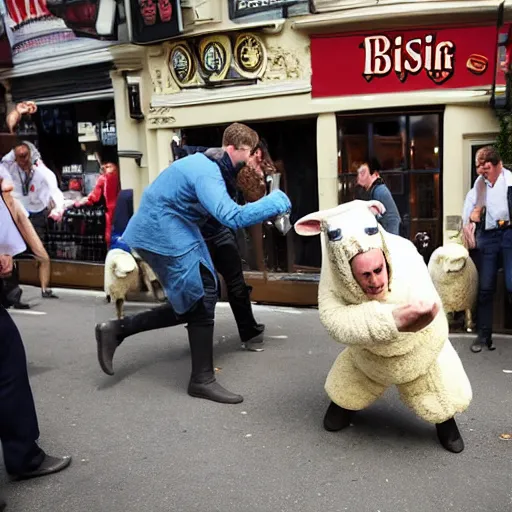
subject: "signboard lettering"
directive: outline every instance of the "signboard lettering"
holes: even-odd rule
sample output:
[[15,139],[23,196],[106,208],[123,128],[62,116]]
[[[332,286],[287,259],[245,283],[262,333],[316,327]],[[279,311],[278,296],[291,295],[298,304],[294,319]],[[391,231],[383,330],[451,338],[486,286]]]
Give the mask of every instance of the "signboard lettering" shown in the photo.
[[294,15],[301,14],[309,14],[309,5],[308,0],[228,0],[229,4],[229,11],[230,19],[235,21],[240,18],[245,18],[249,16],[258,15],[258,20],[267,19],[277,19],[283,17],[283,12],[284,8],[295,8]]
[[362,47],[365,53],[365,63],[363,76],[369,83],[374,77],[385,76],[394,71],[401,82],[405,81],[409,73],[416,74],[424,70],[429,78],[435,83],[440,84],[447,80],[453,75],[454,69],[455,46],[452,41],[442,41],[436,44],[435,35],[429,34],[422,38],[416,38],[408,40],[401,36],[397,36],[393,39],[383,35],[370,36],[365,38]]
[[313,36],[311,42],[312,76],[312,93],[314,97],[411,91],[438,88],[492,88],[497,40],[497,26],[490,25],[439,29],[408,30],[385,33],[361,33],[332,36]]

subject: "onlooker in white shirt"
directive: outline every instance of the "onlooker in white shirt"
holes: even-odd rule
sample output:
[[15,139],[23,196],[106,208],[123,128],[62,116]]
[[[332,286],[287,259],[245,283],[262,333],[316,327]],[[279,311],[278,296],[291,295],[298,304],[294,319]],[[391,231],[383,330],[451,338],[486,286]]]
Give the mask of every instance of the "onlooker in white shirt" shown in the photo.
[[[0,164],[0,177],[10,180],[14,186],[13,196],[20,201],[28,212],[30,220],[44,244],[47,231],[47,218],[49,217],[57,221],[61,219],[64,211],[64,197],[58,186],[55,174],[44,165],[36,148],[31,143],[23,141],[17,143],[11,152],[4,157]],[[48,262],[39,263],[39,275],[43,298],[58,298],[49,287],[51,269]],[[17,298],[13,306],[19,308],[27,308],[26,304],[22,304],[17,272],[14,272],[6,288],[13,289],[8,293]],[[17,290],[14,294],[12,290]]]
[[[476,233],[476,249],[478,253],[479,289],[478,293],[477,322],[478,336],[470,349],[476,353],[481,351],[483,346],[487,346],[490,351],[495,349],[492,338],[494,294],[496,290],[497,274],[501,260],[503,264],[505,286],[510,304],[512,303],[512,172],[504,168],[499,152],[494,147],[488,146],[478,150],[475,157],[477,170],[479,175],[472,190],[466,196],[463,213],[464,225],[470,221],[482,224]],[[485,201],[479,205],[477,189],[480,185],[484,185],[485,195]]]

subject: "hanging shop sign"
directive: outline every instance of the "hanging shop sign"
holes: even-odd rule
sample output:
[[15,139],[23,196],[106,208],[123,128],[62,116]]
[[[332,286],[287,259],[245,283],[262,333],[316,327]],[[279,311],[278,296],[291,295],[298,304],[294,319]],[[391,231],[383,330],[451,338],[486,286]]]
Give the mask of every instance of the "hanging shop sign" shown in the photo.
[[252,18],[259,21],[271,20],[288,17],[288,15],[294,15],[307,14],[310,12],[309,7],[309,0],[228,0],[229,10],[229,16],[231,20],[247,22],[252,20],[247,18]]
[[495,71],[497,30],[496,25],[445,29],[429,29],[382,33],[361,33],[339,36],[313,37],[311,41],[312,76],[312,96],[317,97],[400,92],[441,88],[475,88],[492,86]]
[[245,83],[251,83],[262,76],[265,71],[267,62],[267,55],[264,43],[258,36],[250,33],[243,33],[232,37],[224,35],[209,36],[195,41],[180,41],[171,46],[169,57],[169,68],[176,83],[180,88],[207,86],[222,86]]
[[132,42],[140,44],[147,44],[165,40],[179,35],[183,30],[181,9],[178,0],[130,0],[131,14],[131,26]]
[[512,107],[512,78],[510,73],[512,52],[512,24],[505,24],[499,28],[498,35],[495,71],[495,77],[492,98],[492,105],[498,110],[505,110],[509,111]]
[[14,64],[18,64],[73,53],[87,52],[109,46],[108,41],[118,40],[119,26],[125,23],[118,9],[118,5],[115,1],[107,2],[100,0],[53,0],[47,4],[46,0],[0,0],[0,11],[12,52]]

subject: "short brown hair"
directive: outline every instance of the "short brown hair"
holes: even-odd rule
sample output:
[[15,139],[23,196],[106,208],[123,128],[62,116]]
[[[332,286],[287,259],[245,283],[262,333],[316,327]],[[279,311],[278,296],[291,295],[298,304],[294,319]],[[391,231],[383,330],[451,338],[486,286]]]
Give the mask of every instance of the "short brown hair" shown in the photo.
[[238,149],[242,146],[249,146],[252,152],[258,143],[259,138],[258,134],[252,129],[245,125],[240,123],[233,123],[226,128],[223,134],[222,142],[222,146],[226,147],[231,145]]
[[476,154],[475,158],[481,165],[488,162],[493,165],[497,165],[502,160],[499,151],[493,146],[486,146],[479,149]]

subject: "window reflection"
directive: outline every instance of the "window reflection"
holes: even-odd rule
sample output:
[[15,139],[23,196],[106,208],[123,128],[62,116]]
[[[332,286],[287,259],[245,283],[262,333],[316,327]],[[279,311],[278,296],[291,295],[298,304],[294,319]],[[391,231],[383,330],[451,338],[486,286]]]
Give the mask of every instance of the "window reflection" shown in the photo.
[[439,113],[425,113],[352,116],[342,116],[338,117],[339,141],[338,168],[339,182],[339,202],[343,203],[357,198],[369,199],[367,191],[356,186],[357,169],[365,162],[378,172],[390,190],[402,217],[402,235],[413,240],[419,232],[427,232],[434,248],[442,243],[440,172],[441,151],[440,132],[441,117]]

